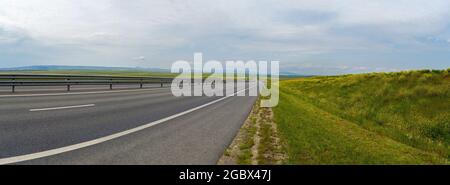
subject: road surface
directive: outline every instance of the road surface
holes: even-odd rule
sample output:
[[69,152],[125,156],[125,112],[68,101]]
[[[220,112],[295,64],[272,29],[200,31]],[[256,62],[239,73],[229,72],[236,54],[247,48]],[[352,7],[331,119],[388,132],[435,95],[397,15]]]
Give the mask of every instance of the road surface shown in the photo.
[[[15,89],[17,94],[28,93],[49,92],[59,92],[66,91],[68,87],[64,86],[16,86]],[[109,85],[71,85],[71,90],[72,92],[81,91],[86,91],[105,90],[109,90]],[[113,87],[114,90],[139,88],[139,84],[126,85],[120,84],[114,84]],[[12,89],[10,86],[0,86],[0,94],[6,94],[11,93]],[[147,88],[154,87],[160,87],[160,84],[143,84],[143,87]],[[170,86],[170,84],[164,84],[165,88],[166,87]]]
[[100,87],[95,90],[81,90],[67,93],[62,90],[58,91],[41,87],[28,87],[24,92],[13,94],[6,92],[0,93],[0,164],[215,164],[236,134],[248,115],[256,98],[248,96],[242,97],[235,96],[227,97],[174,97],[171,93],[170,88],[157,88],[106,90]]

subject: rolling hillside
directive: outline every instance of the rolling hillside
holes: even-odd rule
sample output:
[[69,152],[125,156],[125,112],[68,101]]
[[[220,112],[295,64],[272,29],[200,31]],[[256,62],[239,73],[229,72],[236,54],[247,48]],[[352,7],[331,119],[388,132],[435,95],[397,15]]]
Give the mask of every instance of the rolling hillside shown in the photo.
[[450,157],[450,79],[449,70],[432,70],[412,71],[393,73],[378,73],[338,76],[305,78],[285,80],[280,83],[280,104],[274,109],[275,117],[282,138],[285,142],[289,158],[288,163],[299,164],[448,164]]

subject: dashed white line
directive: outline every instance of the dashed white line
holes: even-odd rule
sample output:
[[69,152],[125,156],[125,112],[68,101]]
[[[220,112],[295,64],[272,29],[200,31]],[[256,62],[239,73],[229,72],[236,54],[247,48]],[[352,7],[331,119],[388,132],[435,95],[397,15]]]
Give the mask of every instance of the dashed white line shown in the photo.
[[30,112],[43,111],[57,110],[66,109],[81,108],[88,107],[92,107],[96,105],[94,104],[88,104],[84,105],[79,105],[69,106],[57,107],[47,108],[31,109],[29,110]]
[[29,154],[0,159],[0,165],[15,163],[36,159],[55,155],[71,151],[87,147],[105,142],[114,139],[133,133],[140,131],[145,129],[165,122],[187,114],[203,108],[213,104],[217,103],[242,92],[244,92],[249,89],[255,88],[256,86],[246,89],[242,90],[235,93],[213,101],[207,103],[197,107],[188,110],[168,117],[134,128],[114,134],[96,139],[89,141],[60,148]]

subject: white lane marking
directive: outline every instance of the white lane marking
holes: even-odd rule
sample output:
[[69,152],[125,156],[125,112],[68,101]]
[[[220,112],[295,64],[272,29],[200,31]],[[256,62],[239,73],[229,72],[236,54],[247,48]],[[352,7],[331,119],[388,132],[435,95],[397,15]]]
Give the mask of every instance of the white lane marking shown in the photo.
[[27,97],[46,96],[56,96],[71,95],[75,95],[94,94],[104,94],[111,93],[126,92],[130,92],[147,91],[165,89],[169,89],[164,87],[165,88],[160,88],[144,89],[126,90],[119,90],[101,91],[86,92],[68,93],[57,93],[39,94],[30,94],[12,95],[0,95],[0,98],[7,97]]
[[87,104],[85,105],[79,105],[69,106],[57,107],[47,108],[31,109],[29,110],[30,112],[43,111],[55,110],[68,109],[78,108],[91,107],[95,106],[95,104]]
[[144,125],[114,134],[103,137],[89,141],[60,148],[29,154],[24,155],[5,158],[0,159],[0,165],[2,165],[21,162],[51,156],[67,152],[83,148],[98,144],[114,139],[130,134],[140,131],[145,129],[176,118],[195,111],[216,103],[217,103],[226,99],[242,92],[257,87],[254,86],[247,89],[243,89],[235,93],[213,101],[207,103],[199,106],[177,114],[155,121]]

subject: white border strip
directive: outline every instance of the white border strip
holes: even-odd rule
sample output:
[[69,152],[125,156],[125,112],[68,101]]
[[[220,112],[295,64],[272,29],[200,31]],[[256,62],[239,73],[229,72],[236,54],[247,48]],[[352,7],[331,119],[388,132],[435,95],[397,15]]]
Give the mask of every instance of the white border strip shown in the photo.
[[55,110],[68,109],[77,108],[92,107],[96,105],[94,104],[87,104],[85,105],[81,105],[67,106],[59,107],[47,108],[31,109],[29,110],[30,112],[43,111]]
[[121,137],[126,135],[131,134],[162,123],[190,113],[208,106],[219,102],[224,100],[230,97],[252,88],[257,87],[255,86],[237,92],[231,95],[226,96],[222,98],[215,100],[194,108],[188,110],[168,117],[131,129],[114,134],[96,139],[89,141],[60,148],[29,154],[18,156],[0,159],[0,165],[2,165],[20,162],[51,156],[71,151],[102,143],[107,141]]

